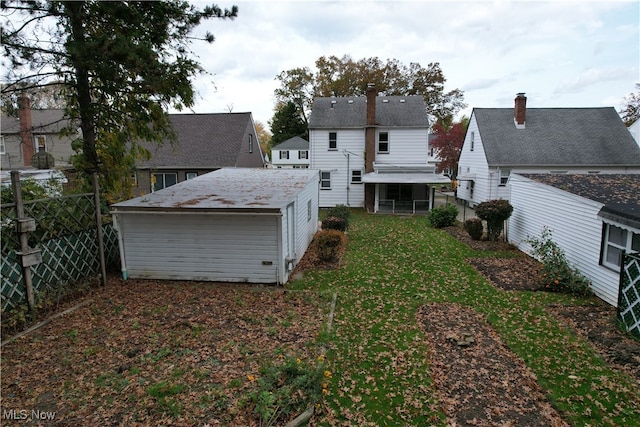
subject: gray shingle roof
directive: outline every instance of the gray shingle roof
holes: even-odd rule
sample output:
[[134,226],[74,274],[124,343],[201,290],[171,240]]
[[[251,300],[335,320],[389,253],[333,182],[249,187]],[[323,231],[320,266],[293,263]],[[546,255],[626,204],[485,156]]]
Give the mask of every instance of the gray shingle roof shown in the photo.
[[640,166],[640,150],[613,107],[604,108],[527,108],[525,129],[516,129],[513,118],[513,108],[477,108],[473,110],[489,166],[608,166]]
[[[168,167],[213,169],[236,166],[245,134],[252,120],[251,113],[219,113],[215,114],[170,114],[169,119],[177,136],[177,141],[173,144],[166,142],[158,147],[149,143],[142,143],[152,152],[152,159],[138,162],[138,168]],[[259,150],[257,141],[254,134],[254,150]]]
[[604,204],[602,211],[618,217],[633,221],[640,226],[640,174],[520,174],[523,176],[534,181],[549,185],[571,193]]
[[[64,119],[64,110],[60,109],[45,109],[39,110],[33,108],[31,112],[32,120],[33,133],[59,133],[69,123],[67,119]],[[2,134],[15,134],[19,132],[20,128],[20,122],[18,118],[2,114],[0,121],[1,121],[1,130]]]
[[[309,128],[327,128],[331,129],[346,128],[362,128],[366,126],[366,96],[358,97],[325,97],[315,98],[309,120]],[[429,121],[424,99],[420,96],[378,96],[376,100],[376,125],[387,127],[429,127]]]
[[284,141],[281,143],[272,147],[272,150],[309,150],[309,142],[301,137],[296,136]]

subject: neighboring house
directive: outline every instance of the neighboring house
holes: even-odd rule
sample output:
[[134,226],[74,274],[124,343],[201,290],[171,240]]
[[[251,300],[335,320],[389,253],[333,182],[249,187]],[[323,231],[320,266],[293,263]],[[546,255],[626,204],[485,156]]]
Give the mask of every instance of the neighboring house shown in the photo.
[[632,136],[638,145],[640,146],[640,119],[638,119],[632,124],[628,127],[629,130]]
[[368,87],[366,97],[332,97],[315,99],[309,120],[310,144],[310,167],[320,170],[320,207],[330,207],[342,204],[354,207],[364,207],[370,212],[425,212],[433,207],[434,188],[451,182],[447,177],[435,174],[435,167],[429,161],[428,139],[429,123],[425,102],[421,96],[378,96],[375,87]]
[[548,227],[552,233],[551,239],[562,248],[569,262],[591,281],[594,293],[613,306],[617,304],[621,257],[623,251],[640,252],[640,174],[565,174],[561,175],[545,174],[515,174],[510,177],[511,199],[514,210],[508,222],[508,240],[527,253],[532,248],[526,241],[528,237],[540,237],[544,227]]
[[515,108],[473,108],[459,163],[457,197],[474,204],[493,199],[509,199],[508,179],[511,173],[603,173],[640,173],[640,149],[625,126],[614,108],[527,108],[525,94],[518,94],[515,100]]
[[195,114],[170,114],[169,119],[177,137],[174,143],[166,141],[162,145],[145,144],[151,153],[151,160],[140,160],[136,165],[135,190],[136,195],[149,193],[224,167],[264,168],[265,162],[256,134],[256,130],[251,113],[241,113]]
[[174,280],[196,280],[284,284],[310,244],[318,228],[318,170],[224,168],[159,191],[111,206],[115,225],[118,230],[123,278],[148,278]]
[[271,163],[273,168],[299,168],[303,169],[308,168],[310,163],[309,156],[309,142],[301,137],[293,137],[277,145],[272,147],[271,153],[272,159]]
[[31,109],[29,98],[21,95],[18,117],[12,117],[3,113],[1,119],[0,156],[0,168],[3,170],[32,168],[32,159],[35,154],[41,152],[49,153],[53,157],[56,167],[71,167],[71,157],[74,153],[71,143],[73,138],[60,135],[61,130],[67,127],[69,122],[64,117],[64,110],[58,109]]

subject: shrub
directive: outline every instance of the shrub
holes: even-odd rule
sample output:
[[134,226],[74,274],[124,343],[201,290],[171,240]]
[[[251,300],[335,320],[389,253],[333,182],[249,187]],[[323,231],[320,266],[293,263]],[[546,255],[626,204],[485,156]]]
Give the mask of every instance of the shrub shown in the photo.
[[502,232],[504,226],[504,222],[510,217],[513,211],[513,206],[506,200],[500,199],[483,202],[476,206],[476,215],[482,220],[487,221],[487,233],[490,241],[496,241]]
[[550,291],[566,293],[585,296],[592,293],[589,280],[585,277],[576,269],[571,267],[563,251],[556,243],[552,241],[552,233],[549,228],[544,227],[540,238],[533,237],[529,237],[525,240],[532,247],[531,254],[539,260],[543,264],[542,281],[544,288]]
[[347,231],[347,222],[342,218],[331,216],[322,221],[322,230],[337,230],[343,232]]
[[455,205],[447,203],[446,205],[434,208],[427,213],[427,217],[432,227],[439,228],[455,225],[458,213],[458,209]]
[[483,233],[483,224],[481,219],[475,218],[467,219],[464,224],[464,228],[473,240],[481,240]]
[[319,401],[326,391],[332,374],[324,368],[323,358],[318,358],[318,363],[305,361],[288,356],[280,365],[269,362],[260,369],[260,374],[257,379],[253,375],[248,376],[250,381],[256,384],[257,388],[249,394],[249,400],[253,405],[253,410],[259,417],[261,426],[283,425],[283,421],[293,414],[298,414],[309,406]]
[[333,261],[337,259],[340,248],[344,241],[344,234],[337,230],[323,230],[318,232],[316,236],[318,253],[318,258],[323,261]]
[[345,221],[346,227],[348,229],[350,222],[351,211],[349,207],[345,205],[341,204],[329,209],[327,213],[327,217],[334,217],[342,219]]

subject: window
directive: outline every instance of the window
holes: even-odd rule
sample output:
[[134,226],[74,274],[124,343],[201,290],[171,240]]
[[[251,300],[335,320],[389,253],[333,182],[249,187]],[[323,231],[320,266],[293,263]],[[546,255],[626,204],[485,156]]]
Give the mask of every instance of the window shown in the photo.
[[330,190],[331,188],[331,172],[329,171],[321,171],[320,176],[320,189],[323,190]]
[[335,132],[329,132],[329,150],[337,150],[337,133]]
[[388,132],[380,132],[378,138],[378,148],[377,152],[380,153],[388,153],[389,151],[389,136]]
[[301,159],[308,159],[308,152],[307,150],[303,150],[298,152],[298,158]]
[[152,191],[157,191],[168,187],[177,183],[177,173],[153,173],[151,181],[152,187]]
[[352,170],[351,173],[351,183],[354,184],[362,184],[362,170]]
[[6,154],[6,151],[5,140],[4,136],[0,136],[0,154]]
[[309,199],[307,205],[307,220],[310,221],[312,217],[312,203],[311,199]]
[[602,265],[619,271],[621,264],[623,251],[632,252],[640,251],[640,235],[610,224],[605,224],[603,248],[601,260]]
[[138,185],[138,183],[137,172],[133,172],[131,176],[130,177],[130,182],[132,186],[137,187]]
[[36,150],[36,154],[38,152],[46,152],[46,137],[41,135],[39,135],[35,137]]
[[499,186],[506,186],[507,183],[510,175],[510,169],[500,169],[500,177]]
[[289,159],[289,151],[285,150],[281,150],[280,152],[279,150],[279,159]]
[[196,178],[198,175],[198,173],[196,172],[186,172],[185,175],[186,179],[188,180]]
[[473,131],[471,131],[470,136],[470,151],[474,151],[475,137],[475,132]]
[[249,153],[252,153],[253,151],[253,135],[251,134],[248,135],[249,139]]

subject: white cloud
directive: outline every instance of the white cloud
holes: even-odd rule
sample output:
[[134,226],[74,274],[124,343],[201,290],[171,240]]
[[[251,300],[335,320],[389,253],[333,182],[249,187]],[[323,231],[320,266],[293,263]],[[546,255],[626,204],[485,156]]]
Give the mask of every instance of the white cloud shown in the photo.
[[516,92],[527,92],[531,106],[592,106],[616,96],[624,97],[638,80],[639,47],[638,36],[638,15],[640,7],[637,1],[583,1],[579,2],[555,1],[413,1],[281,1],[257,2],[230,0],[228,5],[218,2],[219,6],[240,5],[239,18],[230,22],[211,21],[203,25],[216,36],[216,42],[205,47],[197,46],[203,66],[212,74],[218,90],[214,92],[211,78],[198,80],[197,87],[204,97],[194,108],[197,112],[219,112],[232,102],[235,111],[253,111],[255,119],[266,123],[273,115],[273,92],[277,85],[275,78],[280,71],[303,66],[313,67],[316,59],[321,56],[350,54],[354,59],[377,57],[383,60],[394,58],[405,64],[417,62],[424,66],[431,62],[439,62],[447,80],[446,89],[463,88],[469,108],[511,106]]

